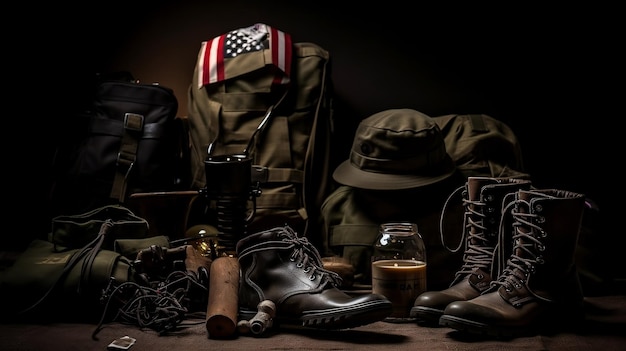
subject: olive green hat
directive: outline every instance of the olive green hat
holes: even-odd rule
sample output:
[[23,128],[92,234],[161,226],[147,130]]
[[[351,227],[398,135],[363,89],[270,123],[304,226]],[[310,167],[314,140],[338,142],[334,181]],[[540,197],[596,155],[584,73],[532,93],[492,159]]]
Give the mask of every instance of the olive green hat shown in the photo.
[[443,136],[438,126],[432,118],[420,112],[410,109],[390,109],[375,114],[361,121],[356,131],[349,158],[338,166],[333,173],[333,177],[338,183],[359,188],[375,190],[391,190],[415,188],[432,184],[446,179],[455,172],[455,166],[451,158],[446,151]]

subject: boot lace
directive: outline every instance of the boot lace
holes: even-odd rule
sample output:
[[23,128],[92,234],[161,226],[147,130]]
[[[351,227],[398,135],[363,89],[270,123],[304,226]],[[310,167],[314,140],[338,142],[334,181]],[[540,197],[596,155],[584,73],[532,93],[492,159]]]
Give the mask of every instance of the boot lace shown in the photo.
[[[509,203],[504,209],[503,213],[510,213],[514,220],[512,224],[514,232],[512,237],[513,245],[513,250],[507,261],[505,266],[497,280],[491,282],[491,291],[498,289],[501,285],[508,292],[521,289],[526,285],[529,275],[536,271],[536,267],[544,263],[543,257],[541,253],[544,249],[544,246],[540,239],[546,236],[545,231],[539,226],[533,223],[533,219],[542,217],[529,211],[522,212],[518,210],[521,207],[530,208],[530,202],[518,199]],[[527,298],[518,300],[513,304],[517,306],[534,296],[545,301],[550,301],[546,299],[534,294],[528,289],[531,295]],[[504,226],[504,215],[499,225]],[[503,243],[503,235],[498,242]],[[502,227],[499,233],[503,233]]]
[[[458,252],[465,243],[465,249],[463,257],[463,264],[459,270],[455,273],[455,278],[451,285],[455,284],[468,274],[470,274],[481,268],[489,270],[493,262],[494,252],[493,248],[488,245],[488,239],[486,236],[486,228],[483,224],[486,217],[482,210],[487,204],[480,201],[469,200],[468,196],[464,196],[462,199],[464,209],[463,224],[463,232],[457,248],[449,248],[445,242],[443,226],[445,214],[447,213],[450,200],[466,187],[462,186],[453,191],[444,204],[440,219],[440,237],[442,245],[450,252]],[[480,279],[484,278],[479,275]]]
[[286,225],[282,240],[293,246],[293,251],[290,256],[290,260],[296,263],[298,267],[303,269],[305,273],[309,274],[309,280],[315,280],[319,274],[322,276],[322,280],[336,287],[341,286],[342,280],[338,273],[325,269],[319,252],[312,243],[309,242],[307,238],[298,236],[293,229]]
[[[99,322],[92,334],[92,339],[97,339],[97,335],[104,327],[107,318],[111,318],[110,322],[116,322],[128,325],[134,325],[140,328],[147,328],[157,331],[159,335],[164,335],[182,328],[205,323],[202,310],[193,305],[192,296],[205,295],[209,289],[199,281],[195,275],[183,270],[178,270],[170,273],[162,280],[158,279],[149,281],[147,286],[133,281],[129,281],[118,284],[113,278],[109,281],[109,286],[102,292],[101,300],[105,306]],[[112,317],[110,312],[116,312]]]

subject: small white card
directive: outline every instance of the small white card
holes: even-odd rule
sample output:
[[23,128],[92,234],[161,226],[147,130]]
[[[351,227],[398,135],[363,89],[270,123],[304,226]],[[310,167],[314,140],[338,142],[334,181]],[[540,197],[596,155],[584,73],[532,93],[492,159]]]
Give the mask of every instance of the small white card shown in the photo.
[[108,349],[111,350],[128,350],[136,341],[136,339],[128,336],[124,336],[113,341],[108,345]]

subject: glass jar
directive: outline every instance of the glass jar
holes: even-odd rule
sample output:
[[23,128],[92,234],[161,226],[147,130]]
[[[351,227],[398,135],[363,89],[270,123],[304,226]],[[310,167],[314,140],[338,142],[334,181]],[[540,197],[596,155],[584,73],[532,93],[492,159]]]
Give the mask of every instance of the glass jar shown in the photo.
[[401,222],[380,224],[379,233],[374,248],[372,259],[372,292],[383,295],[392,302],[393,310],[391,314],[385,321],[390,322],[406,322],[411,321],[409,314],[417,296],[426,290],[426,251],[424,242],[415,223]]

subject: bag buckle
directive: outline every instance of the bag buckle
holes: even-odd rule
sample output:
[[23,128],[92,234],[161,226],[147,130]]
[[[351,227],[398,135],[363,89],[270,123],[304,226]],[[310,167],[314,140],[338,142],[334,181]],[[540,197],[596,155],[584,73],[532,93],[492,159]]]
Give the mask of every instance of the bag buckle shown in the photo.
[[270,168],[262,166],[254,165],[252,167],[252,172],[251,179],[253,183],[257,182],[261,184],[267,183],[269,179],[269,169]]
[[144,120],[144,116],[139,114],[133,113],[125,113],[124,118],[124,128],[128,130],[141,131],[142,131],[143,127]]
[[126,177],[129,174],[136,160],[136,155],[127,152],[121,151],[120,151],[117,156],[116,165],[118,166],[122,166],[127,169],[126,173]]

